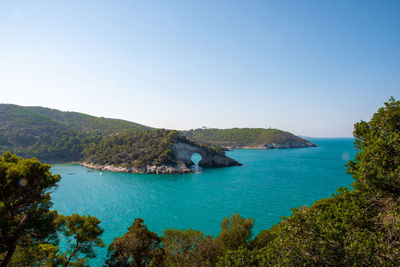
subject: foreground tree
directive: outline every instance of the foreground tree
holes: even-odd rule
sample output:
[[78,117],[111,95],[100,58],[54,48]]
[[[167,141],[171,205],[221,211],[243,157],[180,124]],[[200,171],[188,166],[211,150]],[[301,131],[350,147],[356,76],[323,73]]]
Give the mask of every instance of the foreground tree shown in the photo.
[[[61,255],[65,258],[64,266],[66,267],[73,264],[76,265],[76,263],[82,264],[86,263],[84,258],[79,258],[80,254],[82,254],[87,258],[94,258],[96,254],[93,247],[104,247],[105,245],[102,241],[99,236],[101,236],[104,231],[100,226],[100,220],[95,217],[90,216],[83,216],[76,214],[74,214],[70,216],[60,216],[59,220],[61,221],[61,229],[64,235],[68,240],[69,248],[67,252]],[[77,261],[74,264],[73,260]]]
[[162,259],[163,253],[160,248],[161,238],[157,236],[157,234],[148,230],[145,224],[143,219],[137,218],[132,225],[132,226],[128,228],[128,232],[121,237],[116,238],[109,246],[107,258],[105,262],[107,266],[139,266],[137,267],[146,266],[153,263],[154,267],[158,265]]
[[54,245],[45,243],[46,244],[39,244],[25,248],[21,248],[17,247],[16,251],[9,265],[10,266],[47,266],[45,267],[54,266],[64,266],[66,260],[64,255],[59,251],[59,247]]
[[206,236],[200,231],[194,230],[192,229],[186,230],[166,229],[162,238],[163,249],[166,255],[164,265],[169,266],[213,266],[217,259],[216,243],[210,236]]
[[10,263],[10,266],[79,266],[89,266],[87,262],[87,258],[92,258],[96,256],[94,249],[96,247],[104,247],[104,242],[98,237],[103,233],[103,229],[99,225],[100,221],[96,218],[91,216],[82,216],[76,214],[69,216],[59,216],[55,222],[59,225],[58,230],[64,237],[62,241],[66,242],[67,247],[67,251],[64,252],[60,250],[58,246],[46,243],[33,245],[29,247],[23,248],[18,247]]
[[252,237],[252,229],[254,225],[254,219],[252,218],[247,219],[242,217],[238,214],[231,215],[231,219],[228,217],[224,218],[221,224],[221,231],[217,238],[218,243],[220,251],[224,253],[225,251],[230,250],[236,250],[241,246],[245,246],[247,241]]
[[354,135],[356,139],[355,144],[356,149],[360,151],[356,156],[354,161],[350,161],[348,171],[356,180],[353,185],[356,189],[365,191],[369,190],[376,191],[386,194],[390,194],[394,196],[400,196],[400,101],[396,101],[392,97],[387,103],[374,114],[370,122],[361,121],[355,124],[355,128]]
[[[370,122],[362,122],[355,124],[354,135],[356,139],[355,146],[358,151],[354,161],[349,161],[348,170],[355,180],[353,184],[354,191],[344,187],[330,198],[319,200],[310,207],[304,207],[293,210],[293,215],[286,218],[274,228],[272,233],[264,232],[265,246],[261,248],[259,240],[254,242],[256,255],[243,251],[237,251],[241,256],[240,260],[256,261],[258,265],[301,266],[400,266],[400,260],[400,127],[400,101],[391,100],[374,115]],[[238,258],[231,255],[226,255],[226,259],[233,263]]]
[[[82,254],[86,257],[95,257],[93,246],[103,247],[104,245],[99,237],[104,232],[99,225],[100,221],[96,217],[75,215],[69,216],[58,215],[56,211],[51,211],[51,189],[55,188],[60,179],[60,175],[52,175],[48,164],[41,164],[37,159],[23,159],[6,151],[0,158],[0,266],[67,266],[71,265],[84,267],[86,259],[78,257]],[[59,250],[58,243],[58,235],[61,230],[70,246],[68,251],[64,253]]]
[[235,250],[228,250],[223,256],[219,258],[219,260],[216,265],[218,267],[231,267],[236,266],[234,267],[251,266],[257,266],[257,263],[256,254],[252,251],[245,247],[240,247],[239,249]]
[[42,242],[49,243],[57,243],[57,238],[56,233],[58,226],[55,221],[57,215],[57,211],[50,211],[52,204],[49,190],[55,187],[57,183],[60,179],[60,175],[52,175],[49,170],[50,166],[46,164],[41,164],[37,159],[23,159],[6,151],[0,158],[0,266],[4,267],[9,264],[15,252],[17,247],[22,248],[32,247]]

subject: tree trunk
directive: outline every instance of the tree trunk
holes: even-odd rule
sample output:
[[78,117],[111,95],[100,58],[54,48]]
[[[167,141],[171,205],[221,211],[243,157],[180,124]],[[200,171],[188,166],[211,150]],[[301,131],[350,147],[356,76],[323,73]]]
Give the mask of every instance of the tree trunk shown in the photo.
[[[71,254],[67,260],[66,264],[65,262],[65,267],[68,267],[71,260],[73,256],[74,256],[78,249],[80,244],[78,241],[74,250]],[[0,267],[2,267],[1,265]]]
[[10,262],[13,255],[16,249],[17,243],[17,241],[13,241],[10,246],[8,251],[7,252],[7,253],[3,260],[1,261],[0,266],[0,267],[4,267],[8,266],[9,262]]
[[[15,240],[12,241],[10,245],[6,255],[2,261],[1,260],[0,267],[6,267],[9,263],[10,262],[13,255],[16,249],[17,244],[18,240],[18,238],[14,236]],[[25,212],[24,215],[22,219],[18,225],[18,227],[21,227],[25,222],[27,218],[27,216]]]

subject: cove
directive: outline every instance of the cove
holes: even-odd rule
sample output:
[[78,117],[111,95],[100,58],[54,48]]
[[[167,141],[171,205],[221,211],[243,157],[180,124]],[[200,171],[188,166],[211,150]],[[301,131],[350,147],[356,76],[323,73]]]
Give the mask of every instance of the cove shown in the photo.
[[[346,172],[344,164],[354,157],[353,138],[341,139],[309,139],[319,147],[292,149],[251,150],[236,150],[227,152],[228,156],[241,162],[243,166],[209,169],[205,169],[200,173],[168,175],[116,173],[93,171],[78,165],[68,164],[53,165],[51,171],[61,174],[62,178],[57,189],[52,193],[54,206],[61,214],[69,215],[75,213],[86,215],[90,214],[99,218],[105,231],[102,237],[107,247],[114,238],[122,235],[137,217],[143,218],[149,229],[160,234],[167,228],[191,228],[203,231],[206,234],[216,236],[219,232],[222,219],[236,212],[245,217],[254,217],[255,223],[254,234],[279,222],[280,218],[291,214],[291,208],[313,204],[316,200],[330,196],[338,187],[349,186],[353,180]],[[98,257],[89,261],[92,266],[102,266],[107,253],[107,248],[97,249]]]

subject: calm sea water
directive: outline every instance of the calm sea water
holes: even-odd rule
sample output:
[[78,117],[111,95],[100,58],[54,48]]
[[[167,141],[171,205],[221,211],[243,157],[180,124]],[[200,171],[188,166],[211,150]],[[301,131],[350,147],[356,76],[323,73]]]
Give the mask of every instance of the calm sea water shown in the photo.
[[[338,187],[349,186],[352,182],[352,178],[346,174],[344,164],[354,157],[353,139],[309,139],[319,146],[315,148],[268,150],[235,150],[226,153],[240,162],[244,166],[227,168],[207,169],[200,173],[176,175],[162,175],[128,174],[105,172],[101,176],[99,171],[90,172],[84,167],[69,164],[53,165],[52,172],[61,174],[62,179],[53,195],[54,208],[62,214],[69,215],[75,213],[95,216],[99,218],[105,231],[102,237],[107,246],[117,237],[125,233],[136,217],[143,218],[149,229],[160,234],[167,228],[187,229],[191,228],[200,230],[207,234],[216,236],[219,232],[221,222],[223,218],[237,212],[244,217],[253,217],[255,221],[255,235],[263,229],[267,229],[278,222],[280,218],[291,214],[291,208],[313,204],[316,200],[330,196]],[[104,261],[108,247],[98,250],[98,258],[90,260],[91,266],[101,266]]]

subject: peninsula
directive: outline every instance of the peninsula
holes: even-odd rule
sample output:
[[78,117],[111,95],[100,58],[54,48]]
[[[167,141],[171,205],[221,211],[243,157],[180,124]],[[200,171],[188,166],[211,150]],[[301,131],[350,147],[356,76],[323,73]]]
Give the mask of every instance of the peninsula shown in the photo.
[[134,173],[150,173],[159,174],[188,173],[192,172],[190,168],[194,164],[191,159],[193,153],[199,153],[203,158],[199,161],[198,165],[202,167],[217,167],[240,166],[241,164],[235,160],[226,156],[223,150],[210,147],[205,145],[201,145],[189,140],[178,132],[169,130],[159,129],[151,129],[153,130],[131,131],[124,132],[113,136],[105,138],[95,145],[91,145],[83,150],[84,155],[81,161],[81,165],[90,168],[106,171]]
[[299,137],[291,133],[277,129],[249,128],[216,129],[214,128],[201,128],[182,132],[183,135],[196,142],[203,143],[212,146],[224,148],[228,150],[236,148],[249,149],[277,149],[294,148],[317,147],[314,143]]

